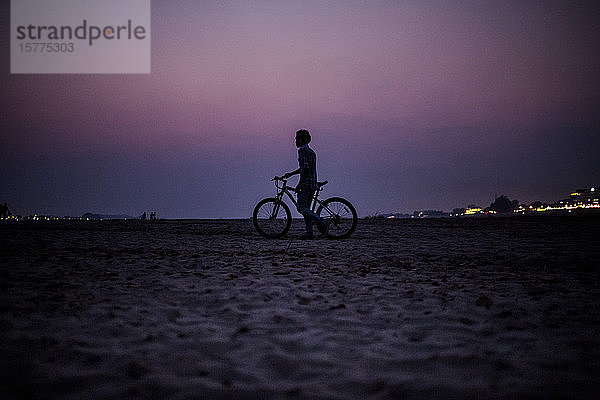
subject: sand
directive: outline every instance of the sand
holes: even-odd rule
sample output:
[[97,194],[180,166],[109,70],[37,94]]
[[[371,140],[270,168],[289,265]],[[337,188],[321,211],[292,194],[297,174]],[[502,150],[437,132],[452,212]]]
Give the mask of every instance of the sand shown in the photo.
[[201,399],[206,398],[304,399],[555,398],[593,398],[600,387],[600,247],[598,218],[521,218],[496,219],[361,221],[351,239],[299,241],[303,222],[296,221],[287,239],[266,240],[256,234],[250,221],[112,221],[0,224],[0,398],[80,399],[85,398]]

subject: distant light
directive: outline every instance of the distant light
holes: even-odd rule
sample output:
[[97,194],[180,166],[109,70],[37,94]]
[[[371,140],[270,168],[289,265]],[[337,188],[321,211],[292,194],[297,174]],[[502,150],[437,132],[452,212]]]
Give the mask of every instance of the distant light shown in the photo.
[[474,208],[470,208],[466,209],[465,214],[470,215],[476,214],[477,213],[481,213],[482,211],[482,209],[478,207],[472,207]]

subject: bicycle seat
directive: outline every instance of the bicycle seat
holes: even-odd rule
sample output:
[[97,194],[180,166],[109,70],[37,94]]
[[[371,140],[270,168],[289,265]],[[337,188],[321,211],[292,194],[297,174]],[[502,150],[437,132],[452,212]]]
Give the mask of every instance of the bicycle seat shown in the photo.
[[320,188],[328,183],[327,179],[326,181],[321,182],[317,182],[319,188]]

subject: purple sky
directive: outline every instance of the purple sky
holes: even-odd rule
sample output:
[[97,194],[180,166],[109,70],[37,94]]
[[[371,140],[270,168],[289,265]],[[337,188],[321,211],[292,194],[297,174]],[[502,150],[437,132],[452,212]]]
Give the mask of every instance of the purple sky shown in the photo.
[[600,3],[592,1],[226,1],[152,1],[152,73],[148,75],[11,75],[9,57],[9,4],[3,1],[0,10],[0,45],[4,55],[0,62],[1,109],[0,114],[0,202],[7,202],[15,214],[79,215],[86,212],[139,214],[156,210],[159,217],[185,218],[249,217],[256,202],[274,192],[269,178],[297,168],[294,132],[302,127],[310,130],[318,157],[319,178],[331,181],[323,196],[341,195],[352,201],[362,217],[378,212],[411,212],[416,209],[450,209],[473,204],[488,206],[500,193],[523,202],[558,200],[577,188],[600,184],[600,50]]

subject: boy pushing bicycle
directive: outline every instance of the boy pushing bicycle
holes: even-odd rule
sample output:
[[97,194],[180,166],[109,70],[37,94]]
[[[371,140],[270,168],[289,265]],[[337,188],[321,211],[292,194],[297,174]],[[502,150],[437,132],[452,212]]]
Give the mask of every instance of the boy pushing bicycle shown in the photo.
[[310,207],[314,192],[318,189],[316,163],[316,154],[308,145],[311,140],[311,136],[308,130],[303,129],[296,131],[295,142],[298,151],[298,156],[299,168],[291,172],[284,174],[283,178],[286,179],[296,174],[300,174],[299,182],[296,188],[297,194],[297,209],[299,213],[303,215],[306,226],[306,232],[300,239],[313,239],[313,223],[317,223],[319,229],[323,234],[327,233],[330,221],[328,218],[320,218]]

